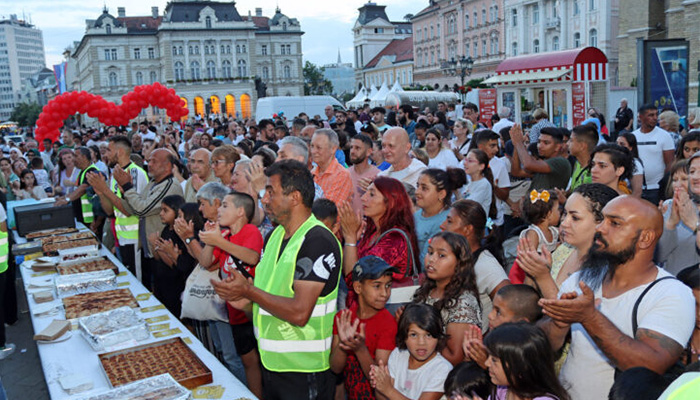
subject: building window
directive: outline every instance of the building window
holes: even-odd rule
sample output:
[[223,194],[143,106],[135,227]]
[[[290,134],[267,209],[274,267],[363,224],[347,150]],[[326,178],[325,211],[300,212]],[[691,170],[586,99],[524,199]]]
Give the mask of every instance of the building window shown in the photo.
[[482,56],[486,57],[488,55],[487,50],[487,42],[484,38],[484,40],[482,40]]
[[475,41],[474,45],[473,56],[475,58],[479,57],[478,56],[478,41]]
[[223,45],[221,45],[220,49],[220,53],[223,54],[225,54],[225,46]]
[[438,37],[440,37],[441,29],[441,27],[439,23],[437,24],[436,35]]
[[148,48],[148,58],[150,59],[154,59],[155,57],[155,52],[154,48]]
[[236,54],[240,54],[241,52],[240,45],[236,45]]
[[247,53],[246,45],[244,43],[241,47],[242,49],[242,53]]
[[215,79],[216,77],[216,67],[214,61],[209,61],[207,62],[206,67],[207,79]]
[[596,0],[589,0],[589,10],[591,11],[596,10]]
[[579,16],[580,12],[579,0],[573,0],[573,15],[577,16],[578,14]]
[[465,50],[464,54],[467,56],[471,55],[470,54],[470,43],[466,43],[465,46]]
[[104,53],[105,60],[111,60],[111,54],[110,49],[106,49],[105,48]]
[[552,2],[551,4],[552,8],[552,16],[553,18],[557,18],[558,16],[558,5],[556,2]]
[[231,54],[231,47],[232,46],[228,45],[226,47],[226,54]]
[[136,85],[143,85],[143,74],[141,72],[137,72],[136,75]]
[[465,29],[471,28],[470,27],[470,20],[468,12],[466,15],[465,13]]
[[384,28],[375,28],[374,31],[374,33],[384,33]]
[[574,40],[573,47],[576,48],[580,47],[581,46],[580,37],[580,32],[579,34],[578,32],[574,34]]
[[267,45],[262,45],[261,48],[261,53],[262,55],[266,55],[268,54]]
[[114,87],[118,86],[118,81],[116,72],[110,72],[109,75],[109,85],[110,87]]
[[174,56],[178,55],[178,51],[177,46],[173,46],[172,51],[172,55]]
[[224,78],[232,78],[232,71],[231,62],[227,60],[224,60],[222,64],[222,73]]
[[243,77],[247,76],[247,68],[245,60],[239,60],[238,63],[238,75],[239,77]]
[[434,28],[432,25],[430,28],[430,38],[433,39],[435,37]]
[[205,18],[205,24],[207,29],[210,29],[212,27],[212,23],[210,15]]
[[589,45],[595,47],[597,47],[597,30],[595,29],[591,29],[589,32]]
[[484,8],[482,8],[482,24],[485,25],[487,24],[486,9]]
[[269,79],[269,68],[267,66],[263,66],[265,67],[262,67],[262,78],[265,79]]
[[181,81],[185,79],[184,74],[184,66],[182,62],[179,61],[174,64],[174,70],[175,80],[177,81]]
[[111,49],[111,58],[112,60],[116,60],[118,59],[117,54],[117,49]]
[[538,24],[539,22],[539,6],[538,4],[534,4],[532,8],[532,23],[534,24]]
[[157,81],[157,73],[155,71],[151,71],[149,74],[150,80],[151,85]]
[[287,31],[287,22],[285,22],[287,21],[283,22],[283,31]]
[[204,46],[204,53],[205,55],[209,55],[209,46]]
[[178,49],[178,53],[179,55],[183,55],[183,46],[179,46]]
[[199,62],[195,61],[193,61],[190,66],[191,68],[191,79],[195,80],[199,80],[201,79],[200,70],[200,66]]
[[476,28],[478,24],[478,14],[476,10],[473,13],[473,27]]
[[112,32],[112,28],[110,24],[107,24],[106,27],[106,32],[107,34],[111,34]]
[[286,65],[283,68],[283,74],[284,78],[288,79],[291,78],[291,70],[290,66]]
[[499,19],[498,12],[498,6],[496,5],[494,5],[494,22],[498,22],[498,17]]
[[517,9],[513,8],[511,11],[512,18],[511,19],[513,28],[517,26]]
[[199,55],[200,53],[199,46],[197,45],[194,46],[194,51],[195,55]]
[[518,55],[517,42],[513,42],[511,48],[512,48],[511,52],[512,56],[516,56]]
[[424,40],[428,40],[429,38],[427,31],[427,27],[424,27],[423,32],[423,38]]
[[540,49],[540,43],[538,39],[535,39],[533,42],[533,53],[539,53]]
[[558,51],[559,49],[559,38],[558,36],[554,36],[552,40],[552,50],[554,51]]

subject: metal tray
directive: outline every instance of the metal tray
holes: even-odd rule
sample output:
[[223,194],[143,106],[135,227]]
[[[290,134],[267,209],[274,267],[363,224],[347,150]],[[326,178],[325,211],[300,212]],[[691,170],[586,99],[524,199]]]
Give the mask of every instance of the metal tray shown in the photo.
[[83,317],[79,319],[79,328],[81,333],[95,351],[103,351],[107,348],[113,346],[132,340],[141,341],[148,339],[150,336],[146,322],[139,316],[135,310],[129,307],[121,307],[116,309],[92,315],[87,317]]

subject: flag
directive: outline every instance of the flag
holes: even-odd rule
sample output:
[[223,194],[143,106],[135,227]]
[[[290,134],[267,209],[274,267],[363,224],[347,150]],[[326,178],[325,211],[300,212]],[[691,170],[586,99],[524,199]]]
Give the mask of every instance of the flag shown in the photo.
[[53,66],[55,77],[57,83],[59,94],[63,94],[67,91],[66,74],[66,70],[67,62],[62,62],[64,63],[58,64]]

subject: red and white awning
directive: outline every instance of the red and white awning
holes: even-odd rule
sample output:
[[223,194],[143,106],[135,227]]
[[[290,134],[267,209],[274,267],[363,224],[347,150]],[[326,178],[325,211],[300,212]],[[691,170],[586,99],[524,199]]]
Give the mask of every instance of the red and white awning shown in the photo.
[[581,49],[575,49],[563,51],[537,54],[509,58],[500,63],[496,70],[496,75],[482,82],[499,86],[506,85],[516,85],[540,83],[547,83],[565,81],[583,82],[602,81],[607,80],[607,58],[602,51],[594,47],[588,47]]

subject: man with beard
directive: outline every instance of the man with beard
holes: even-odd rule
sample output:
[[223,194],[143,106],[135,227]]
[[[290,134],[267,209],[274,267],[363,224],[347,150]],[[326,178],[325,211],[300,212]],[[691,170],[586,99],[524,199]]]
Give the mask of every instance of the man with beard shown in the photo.
[[409,136],[409,143],[413,143],[416,139],[415,130],[416,123],[414,115],[413,106],[406,104],[399,107],[397,114],[398,120],[400,127],[403,127]]
[[365,189],[374,179],[380,171],[376,166],[370,164],[368,159],[372,152],[373,144],[371,139],[367,135],[357,135],[351,139],[350,154],[350,161],[352,165],[349,170],[354,190],[354,195],[352,203],[353,210],[359,215],[363,215],[362,203],[361,198],[365,193]]
[[559,299],[541,299],[540,304],[546,317],[541,323],[555,350],[563,346],[567,333],[571,331],[571,349],[559,375],[562,382],[570,387],[569,392],[573,400],[606,398],[614,380],[616,369],[622,371],[635,367],[645,367],[661,375],[679,359],[695,325],[695,303],[690,289],[675,279],[668,279],[671,275],[653,263],[654,249],[663,231],[663,217],[655,206],[641,199],[630,196],[623,196],[610,201],[603,209],[604,221],[597,226],[594,242],[580,271],[574,274],[562,284]]
[[258,139],[255,144],[256,149],[260,147],[266,143],[273,143],[277,141],[277,138],[275,132],[275,125],[273,121],[269,119],[262,119],[258,125],[259,132]]
[[342,267],[340,244],[330,230],[312,215],[311,209],[314,198],[313,178],[306,166],[296,160],[283,160],[275,163],[266,169],[267,180],[263,202],[267,214],[277,227],[267,238],[264,252],[252,282],[240,274],[233,274],[221,282],[211,281],[217,294],[235,308],[249,310],[252,304],[253,320],[263,369],[264,399],[333,399],[336,378],[330,369],[329,357],[333,323],[336,307],[340,271]]

